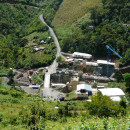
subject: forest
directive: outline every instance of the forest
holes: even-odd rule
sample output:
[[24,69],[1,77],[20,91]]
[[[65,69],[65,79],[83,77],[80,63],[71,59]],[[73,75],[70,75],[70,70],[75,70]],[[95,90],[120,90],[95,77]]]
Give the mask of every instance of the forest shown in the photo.
[[[102,4],[96,8],[89,10],[90,12],[90,19],[86,21],[82,21],[73,23],[71,26],[65,27],[69,29],[68,30],[59,32],[62,29],[54,26],[56,31],[59,36],[59,38],[63,53],[64,52],[75,52],[73,51],[89,53],[95,56],[102,57],[107,56],[106,50],[106,45],[110,44],[114,50],[118,53],[124,58],[120,60],[120,65],[129,65],[130,63],[130,13],[129,15],[130,10],[129,6],[130,4],[128,0],[112,1],[114,0],[102,0]],[[111,53],[111,55],[115,55],[113,54]]]
[[[48,17],[52,19],[55,12],[59,5],[60,0],[54,4],[54,0],[50,2],[46,0],[44,2],[42,1],[25,1],[27,0],[16,1],[14,0],[14,4],[13,1],[4,1],[6,3],[2,3],[3,1],[0,1],[0,9],[1,7],[0,14],[0,65],[4,67],[7,67],[20,68],[28,66],[33,68],[35,67],[46,66],[52,62],[55,57],[56,49],[55,50],[55,45],[52,39],[47,39],[50,35],[47,26],[43,25],[39,18],[38,18],[40,14],[46,12],[45,19]],[[39,52],[35,52],[34,47],[35,46],[41,46],[45,48],[45,49]],[[36,8],[38,2],[42,2],[42,7],[43,5],[44,9],[40,8]],[[40,44],[41,39],[42,40],[46,41],[47,44],[41,45]],[[34,3],[34,5],[33,6],[29,3]],[[48,18],[48,22],[52,20],[49,20]],[[24,2],[26,3],[21,3]]]

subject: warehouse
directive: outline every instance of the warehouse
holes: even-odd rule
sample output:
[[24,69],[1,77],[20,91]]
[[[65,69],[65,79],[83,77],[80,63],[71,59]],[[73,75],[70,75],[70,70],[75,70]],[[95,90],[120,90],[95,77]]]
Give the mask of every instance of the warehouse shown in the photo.
[[91,59],[92,57],[92,55],[90,54],[77,52],[75,52],[72,54],[74,58],[80,58],[87,59]]
[[125,97],[125,93],[119,88],[106,88],[102,89],[98,89],[101,93],[103,95],[110,97],[111,100],[116,101],[120,101],[122,97]]

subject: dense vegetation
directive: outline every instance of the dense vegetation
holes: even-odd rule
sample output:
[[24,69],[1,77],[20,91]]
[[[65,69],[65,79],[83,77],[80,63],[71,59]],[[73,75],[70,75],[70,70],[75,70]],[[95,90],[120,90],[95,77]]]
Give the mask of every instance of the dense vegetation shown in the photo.
[[[120,129],[124,130],[129,129],[128,120],[129,116],[128,118],[129,113],[128,108],[125,108],[121,105],[119,103],[113,102],[107,97],[99,94],[98,96],[94,96],[91,103],[86,101],[80,101],[60,102],[62,103],[48,101],[44,101],[37,95],[28,95],[25,93],[20,89],[13,88],[0,86],[0,129],[18,129],[16,128],[23,129],[60,129],[77,129],[75,130],[84,129],[116,129],[116,130]],[[56,110],[55,107],[59,107]]]
[[[0,9],[0,48],[0,64],[5,67],[10,67],[19,68],[27,66],[34,67],[47,66],[45,65],[51,64],[51,63],[55,57],[55,45],[52,39],[47,39],[50,35],[47,27],[44,25],[42,23],[38,18],[41,13],[42,13],[46,14],[44,16],[48,23],[53,19],[53,16],[58,7],[62,1],[60,0],[55,2],[55,0],[47,1],[49,0],[33,0],[35,1],[29,0],[15,0],[11,1],[9,0],[3,1],[1,0],[0,2],[4,2],[0,4],[1,11]],[[40,44],[41,39],[42,40],[46,41],[46,44],[42,45],[39,45],[44,47],[45,47],[45,49],[39,52],[35,52],[34,47],[35,46]],[[36,8],[32,6],[40,6],[40,8]],[[43,10],[41,9],[44,8]]]
[[[33,67],[34,66],[36,67],[37,64],[31,64],[31,57],[38,58],[33,56],[39,54],[33,54],[32,52],[33,48],[25,48],[26,46],[29,42],[27,37],[25,39],[25,36],[29,36],[31,34],[35,32],[39,32],[38,33],[47,31],[48,30],[46,26],[41,23],[39,19],[38,21],[38,12],[39,10],[32,7],[26,6],[21,5],[21,4],[14,5],[6,4],[0,4],[0,9],[1,7],[0,14],[0,20],[1,18],[0,25],[0,47],[1,45],[0,52],[0,57],[1,65],[5,66],[6,67],[15,67],[19,68],[21,67],[28,66],[29,64]],[[47,64],[52,61],[52,56],[47,54],[45,57],[47,56],[47,58],[45,58],[49,61],[45,62],[43,59],[41,62]]]
[[[64,52],[68,52],[68,51],[72,52],[76,51],[89,53],[94,55],[95,56],[105,56],[107,55],[106,50],[107,52],[106,45],[110,43],[111,45],[123,58],[121,61],[121,65],[126,65],[130,63],[130,29],[129,25],[130,21],[129,10],[129,2],[128,0],[124,1],[120,1],[106,0],[102,0],[102,4],[96,8],[89,10],[91,9],[85,10],[90,12],[90,16],[86,14],[82,20],[78,19],[78,17],[73,20],[72,22],[68,22],[64,16],[64,14],[61,20],[65,22],[64,25],[68,25],[67,29],[61,27],[60,24],[57,24],[56,19],[58,20],[59,19],[57,15],[55,17],[53,23],[56,28],[56,31],[60,41],[62,49]],[[64,9],[62,5],[60,10]],[[77,2],[76,0],[75,3]],[[69,17],[72,18],[74,17]]]

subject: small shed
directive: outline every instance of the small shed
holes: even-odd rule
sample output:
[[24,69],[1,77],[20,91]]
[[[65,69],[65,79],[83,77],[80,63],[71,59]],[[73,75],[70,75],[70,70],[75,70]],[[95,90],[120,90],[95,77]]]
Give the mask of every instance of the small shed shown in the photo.
[[92,95],[92,89],[91,85],[85,84],[79,84],[78,86],[77,84],[77,89],[76,93],[79,99],[80,98],[88,98],[89,95]]
[[110,97],[111,100],[116,101],[120,101],[122,96],[123,98],[125,95],[125,93],[119,88],[105,88],[103,89],[97,89],[102,93],[100,94],[105,95],[109,97]]

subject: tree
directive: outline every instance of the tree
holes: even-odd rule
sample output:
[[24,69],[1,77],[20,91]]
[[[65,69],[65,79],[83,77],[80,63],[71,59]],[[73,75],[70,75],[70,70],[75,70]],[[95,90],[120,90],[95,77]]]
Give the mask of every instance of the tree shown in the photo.
[[59,63],[63,63],[64,61],[64,57],[63,59],[60,55],[59,57],[57,57],[56,61]]
[[126,84],[126,90],[129,94],[130,92],[130,73],[125,73],[124,76],[124,80]]
[[122,73],[118,70],[116,70],[115,75],[115,79],[116,77],[117,82],[123,82],[123,78]]
[[8,84],[12,84],[14,82],[13,78],[15,74],[12,69],[11,67],[8,73],[9,80]]
[[92,96],[91,100],[92,98],[92,101],[89,107],[90,114],[92,115],[96,115],[100,117],[105,117],[116,116],[124,110],[123,107],[122,107],[118,104],[117,104],[113,101],[107,96],[104,96],[99,93],[96,94],[98,95]]

